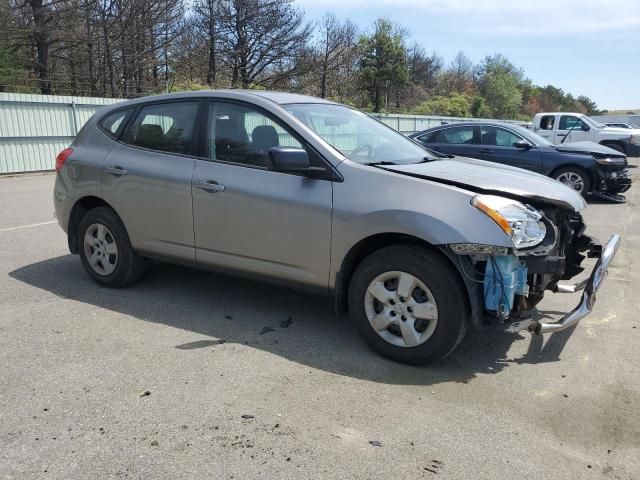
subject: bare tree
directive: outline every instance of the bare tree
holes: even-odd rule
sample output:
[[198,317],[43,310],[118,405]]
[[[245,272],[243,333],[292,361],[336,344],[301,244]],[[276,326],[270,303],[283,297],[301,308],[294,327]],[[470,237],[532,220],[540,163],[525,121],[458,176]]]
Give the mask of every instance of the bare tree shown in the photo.
[[223,61],[232,71],[231,86],[247,88],[253,83],[270,84],[295,74],[297,65],[296,58],[307,41],[311,31],[311,26],[304,23],[303,14],[294,6],[292,0],[222,0],[220,6],[220,31],[224,56]]
[[319,73],[320,95],[322,98],[326,98],[328,89],[328,83],[346,66],[353,61],[357,53],[357,45],[356,41],[357,29],[355,25],[348,19],[341,23],[333,13],[327,13],[318,24],[318,38],[316,43],[313,62],[315,67]]
[[206,81],[207,85],[212,86],[216,84],[217,66],[217,57],[219,46],[220,0],[196,0],[193,5],[193,24],[198,31],[203,35],[206,40],[207,50],[207,72]]

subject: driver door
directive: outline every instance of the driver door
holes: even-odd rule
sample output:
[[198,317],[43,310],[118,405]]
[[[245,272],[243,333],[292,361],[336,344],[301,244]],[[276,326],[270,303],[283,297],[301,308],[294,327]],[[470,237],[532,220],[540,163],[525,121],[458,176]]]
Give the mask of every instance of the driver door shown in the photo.
[[591,128],[578,117],[571,115],[562,115],[559,121],[559,125],[554,143],[558,144],[561,143],[566,143],[589,140],[590,136],[589,131]]
[[196,260],[200,265],[232,270],[298,284],[304,284],[315,289],[327,289],[330,261],[332,199],[332,181],[267,170],[267,153],[270,147],[283,146],[306,148],[311,157],[312,152],[275,118],[251,105],[219,101],[209,104],[206,134],[208,158],[196,160],[192,183],[192,188]]

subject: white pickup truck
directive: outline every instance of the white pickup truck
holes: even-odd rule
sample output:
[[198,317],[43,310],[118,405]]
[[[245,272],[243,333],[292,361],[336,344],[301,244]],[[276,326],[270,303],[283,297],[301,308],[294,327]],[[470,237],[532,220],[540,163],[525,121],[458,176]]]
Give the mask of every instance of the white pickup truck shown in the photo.
[[617,128],[608,127],[583,114],[562,112],[547,112],[536,114],[533,120],[533,130],[541,136],[555,144],[588,141],[598,143],[630,156],[640,156],[640,130]]

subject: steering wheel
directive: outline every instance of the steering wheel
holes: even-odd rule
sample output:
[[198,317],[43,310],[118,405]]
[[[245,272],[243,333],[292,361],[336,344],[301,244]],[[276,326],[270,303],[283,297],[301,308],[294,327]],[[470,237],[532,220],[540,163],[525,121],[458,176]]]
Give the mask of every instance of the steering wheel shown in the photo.
[[351,156],[357,156],[362,152],[367,151],[367,158],[371,158],[373,153],[373,149],[371,145],[362,143],[364,144],[362,144],[358,145],[355,149],[351,151]]

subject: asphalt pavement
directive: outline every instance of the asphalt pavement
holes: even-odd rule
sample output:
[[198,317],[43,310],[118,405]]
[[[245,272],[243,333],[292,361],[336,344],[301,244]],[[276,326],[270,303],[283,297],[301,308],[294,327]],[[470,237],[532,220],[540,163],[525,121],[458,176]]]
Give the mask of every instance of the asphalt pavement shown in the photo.
[[[621,205],[592,200],[585,214],[589,230],[604,241],[615,231],[624,239],[592,314],[572,330],[539,337],[528,334],[508,335],[496,328],[469,333],[454,355],[434,366],[417,368],[394,363],[377,356],[366,346],[346,316],[337,316],[326,299],[278,287],[223,275],[162,264],[153,265],[140,283],[122,290],[100,289],[83,271],[79,258],[68,253],[65,236],[52,217],[53,174],[0,178],[0,478],[92,479],[96,478],[285,479],[640,479],[640,321],[636,288],[640,283],[640,221],[637,210],[640,182],[627,195],[629,202]],[[579,295],[548,294],[535,315],[556,317],[577,305]]]

